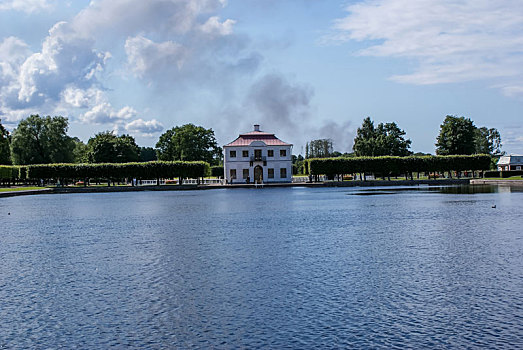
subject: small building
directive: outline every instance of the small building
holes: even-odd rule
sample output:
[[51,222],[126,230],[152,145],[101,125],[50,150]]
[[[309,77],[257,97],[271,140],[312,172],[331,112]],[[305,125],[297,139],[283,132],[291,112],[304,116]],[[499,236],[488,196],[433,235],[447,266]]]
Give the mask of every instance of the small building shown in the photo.
[[522,170],[523,168],[523,155],[509,155],[507,156],[501,156],[497,164],[497,167],[499,171],[517,170]]
[[284,142],[277,138],[274,134],[261,131],[260,126],[256,124],[253,131],[242,134],[235,140],[228,144],[223,146],[224,152],[224,172],[227,183],[267,183],[292,182],[292,144]]

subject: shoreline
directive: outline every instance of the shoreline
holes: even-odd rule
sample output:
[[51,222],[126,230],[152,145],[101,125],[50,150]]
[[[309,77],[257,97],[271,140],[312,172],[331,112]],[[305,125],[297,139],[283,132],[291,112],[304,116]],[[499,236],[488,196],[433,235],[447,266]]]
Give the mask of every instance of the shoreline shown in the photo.
[[[381,180],[351,181],[335,182],[337,181],[292,183],[280,183],[264,184],[263,186],[251,184],[203,185],[166,185],[158,186],[154,185],[146,186],[78,187],[67,187],[45,188],[33,190],[27,190],[0,192],[0,198],[30,195],[53,194],[90,193],[138,192],[149,191],[178,191],[199,190],[248,188],[253,189],[290,187],[310,187],[314,188],[329,187],[376,187],[380,186],[389,187],[412,186],[426,185],[431,186],[465,185],[474,184],[485,184],[476,180],[464,179],[439,179],[435,180],[397,180],[393,181]],[[479,180],[483,182],[488,180]],[[493,183],[484,183],[488,185]]]

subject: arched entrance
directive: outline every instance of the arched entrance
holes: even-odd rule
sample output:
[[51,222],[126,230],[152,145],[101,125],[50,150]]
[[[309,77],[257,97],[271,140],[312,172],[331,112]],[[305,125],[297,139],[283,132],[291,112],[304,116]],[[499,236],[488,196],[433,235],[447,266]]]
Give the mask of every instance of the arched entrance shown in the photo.
[[254,179],[255,183],[262,183],[263,181],[263,169],[261,166],[257,165],[254,169]]

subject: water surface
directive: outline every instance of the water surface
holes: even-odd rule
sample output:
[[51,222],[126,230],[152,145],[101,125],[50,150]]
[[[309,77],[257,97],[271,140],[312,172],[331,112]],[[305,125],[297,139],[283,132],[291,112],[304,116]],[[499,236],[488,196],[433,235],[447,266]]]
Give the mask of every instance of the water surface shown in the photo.
[[457,188],[430,189],[426,187],[396,190],[388,188],[279,188],[196,191],[44,195],[0,199],[1,236],[0,253],[0,348],[173,348],[188,349],[286,348],[301,349],[326,348],[523,348],[523,247],[521,229],[523,222],[523,193],[509,190]]

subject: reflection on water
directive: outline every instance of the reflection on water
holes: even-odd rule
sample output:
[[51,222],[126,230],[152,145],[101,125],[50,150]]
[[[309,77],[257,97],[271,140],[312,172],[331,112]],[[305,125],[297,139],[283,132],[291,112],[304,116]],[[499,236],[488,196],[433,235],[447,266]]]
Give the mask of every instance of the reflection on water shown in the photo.
[[[80,194],[5,198],[0,200],[1,239],[0,250],[0,349],[66,348],[207,349],[267,348],[274,349],[375,348],[485,348],[490,349],[523,348],[523,241],[521,231],[523,220],[523,194],[489,188],[420,188],[405,189],[281,188],[219,190],[205,191]],[[346,194],[369,193],[394,195],[350,196]]]

